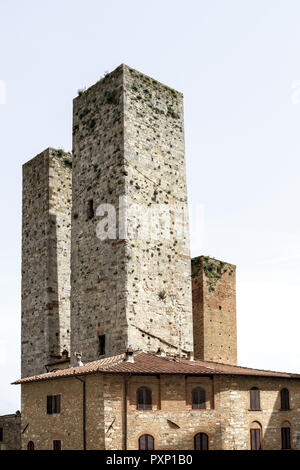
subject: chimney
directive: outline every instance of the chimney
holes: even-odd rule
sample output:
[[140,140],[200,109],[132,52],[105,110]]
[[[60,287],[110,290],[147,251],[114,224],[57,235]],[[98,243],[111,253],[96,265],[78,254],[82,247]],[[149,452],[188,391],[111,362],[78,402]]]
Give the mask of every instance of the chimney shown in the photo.
[[192,351],[188,351],[187,355],[187,359],[190,361],[194,361],[194,356]]
[[81,360],[82,356],[82,352],[75,352],[75,356],[77,360],[77,365],[78,367],[83,366],[83,364]]
[[62,359],[67,360],[68,358],[68,352],[65,348],[62,352],[61,357],[62,355]]
[[165,351],[161,348],[158,348],[156,355],[157,356],[165,357],[166,355]]
[[125,353],[125,357],[124,360],[125,362],[129,362],[134,363],[134,358],[133,353],[134,353],[133,349],[128,348]]

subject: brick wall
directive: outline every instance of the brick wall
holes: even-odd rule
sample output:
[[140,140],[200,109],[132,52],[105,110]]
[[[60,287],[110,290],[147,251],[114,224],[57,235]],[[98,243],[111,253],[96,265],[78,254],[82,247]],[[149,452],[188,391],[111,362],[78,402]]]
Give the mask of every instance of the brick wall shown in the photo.
[[195,358],[200,359],[234,365],[237,364],[237,340],[236,317],[236,268],[234,265],[207,257],[202,256],[192,259],[192,287],[193,309],[194,355],[195,353]]
[[[155,449],[177,449],[186,450],[193,449],[193,441],[195,433],[202,432],[209,435],[209,449],[250,449],[250,430],[254,422],[260,424],[262,431],[262,449],[281,449],[281,426],[290,422],[293,448],[300,449],[300,382],[296,380],[242,376],[186,377],[182,375],[136,376],[127,377],[120,374],[97,374],[81,378],[86,381],[87,414],[86,418],[87,440],[87,449],[104,449],[113,450],[125,448],[125,429],[127,428],[127,449],[138,449],[138,438],[143,434],[151,434],[155,439]],[[33,440],[37,449],[52,449],[54,439],[62,439],[62,449],[83,449],[82,412],[82,383],[73,377],[45,382],[22,385],[22,427],[28,426],[22,437],[22,447],[26,448],[28,441]],[[153,410],[137,410],[136,401],[136,391],[141,386],[148,386],[152,391]],[[206,409],[192,409],[191,396],[192,388],[200,386],[206,390]],[[46,398],[47,394],[61,394],[61,414],[53,415],[46,415]],[[261,390],[261,411],[250,411],[250,398],[249,391],[254,385]],[[286,386],[290,392],[291,409],[286,411],[280,410],[280,389]],[[127,427],[125,421],[125,392],[127,388]]]

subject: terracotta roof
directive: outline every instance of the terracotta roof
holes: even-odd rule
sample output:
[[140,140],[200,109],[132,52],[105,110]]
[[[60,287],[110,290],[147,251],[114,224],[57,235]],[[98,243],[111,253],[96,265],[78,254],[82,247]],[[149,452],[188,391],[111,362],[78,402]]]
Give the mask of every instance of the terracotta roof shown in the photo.
[[244,367],[199,360],[191,361],[185,358],[180,358],[177,356],[159,356],[154,354],[141,351],[136,351],[134,354],[134,362],[125,362],[125,354],[109,357],[88,363],[82,366],[66,368],[35,376],[23,378],[14,382],[13,384],[22,384],[75,376],[79,376],[97,373],[113,373],[120,374],[124,373],[139,374],[175,374],[198,375],[229,375],[258,376],[280,378],[289,378],[300,379],[300,374],[286,373],[255,369]]

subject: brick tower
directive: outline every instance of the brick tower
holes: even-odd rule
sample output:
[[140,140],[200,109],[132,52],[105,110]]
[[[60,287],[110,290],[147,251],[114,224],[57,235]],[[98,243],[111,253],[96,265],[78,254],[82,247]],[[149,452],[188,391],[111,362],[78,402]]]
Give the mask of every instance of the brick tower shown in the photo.
[[[72,355],[77,351],[82,352],[84,362],[95,360],[101,356],[117,354],[129,347],[151,351],[156,351],[159,347],[169,352],[183,354],[193,349],[191,289],[188,226],[186,219],[176,226],[176,210],[185,208],[187,203],[183,121],[183,98],[180,93],[126,66],[122,65],[74,99],[73,130],[73,204],[72,227],[71,347]],[[169,236],[161,236],[169,222],[164,219],[160,228],[152,227],[151,234],[140,235],[146,226],[139,219],[158,207],[170,214]],[[103,204],[110,204],[116,209],[117,231],[104,240],[95,235],[105,212]],[[128,223],[136,222],[134,232],[120,230],[121,212]],[[128,209],[119,208],[119,198],[126,196]],[[178,226],[183,227],[183,234],[178,235]],[[157,229],[157,234],[153,237],[153,229]],[[139,208],[132,211],[134,203]]]
[[48,149],[23,165],[23,207],[22,214],[23,218],[22,235],[22,316],[21,365],[23,377],[45,372],[45,365],[60,357],[63,350],[70,350],[70,269],[71,183],[71,161],[69,155],[53,149]]
[[192,259],[192,286],[193,308],[194,350],[195,358],[210,361],[220,362],[235,365],[237,364],[237,341],[236,318],[236,266],[207,257],[201,256]]

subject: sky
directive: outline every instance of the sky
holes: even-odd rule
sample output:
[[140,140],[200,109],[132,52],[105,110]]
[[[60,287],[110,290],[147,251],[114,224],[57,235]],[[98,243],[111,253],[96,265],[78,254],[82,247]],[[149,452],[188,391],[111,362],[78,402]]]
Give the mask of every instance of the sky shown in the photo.
[[[92,85],[107,72],[124,63],[182,92],[185,100],[185,133],[187,176],[191,223],[191,250],[193,256],[208,255],[237,265],[238,364],[266,369],[300,372],[299,349],[300,307],[300,222],[299,213],[300,191],[299,177],[300,167],[300,30],[299,26],[300,4],[298,0],[109,0],[50,0],[0,0],[0,154],[1,158],[0,185],[1,235],[0,252],[0,414],[15,412],[20,406],[20,388],[9,384],[20,376],[21,222],[22,164],[49,146],[72,150],[72,101],[79,89]],[[196,232],[198,216],[202,229]]]

